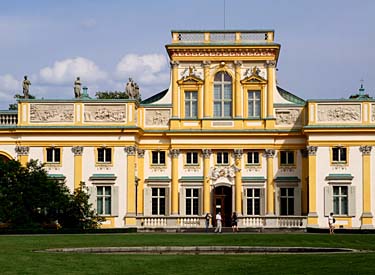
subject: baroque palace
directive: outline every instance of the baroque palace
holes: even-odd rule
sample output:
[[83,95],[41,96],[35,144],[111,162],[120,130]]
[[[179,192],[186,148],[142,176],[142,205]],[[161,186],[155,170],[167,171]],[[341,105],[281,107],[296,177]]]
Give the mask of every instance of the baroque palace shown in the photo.
[[50,177],[64,181],[72,191],[83,182],[90,188],[92,206],[107,219],[101,227],[175,228],[204,227],[205,213],[211,213],[215,224],[215,214],[220,211],[223,217],[224,226],[229,226],[232,211],[238,214],[240,228],[328,228],[327,219],[330,212],[334,213],[337,228],[373,228],[375,205],[372,201],[375,196],[374,175],[371,171],[375,163],[372,147],[375,143],[375,101],[363,94],[364,89],[350,99],[330,100],[304,100],[276,85],[276,68],[281,46],[274,42],[274,30],[192,31],[172,31],[172,42],[166,46],[171,66],[171,80],[169,88],[140,102],[135,94],[130,92],[127,100],[93,99],[87,96],[87,89],[73,99],[62,100],[25,98],[18,100],[18,111],[0,111],[0,156],[5,159],[17,159],[24,165],[32,158],[44,162]]

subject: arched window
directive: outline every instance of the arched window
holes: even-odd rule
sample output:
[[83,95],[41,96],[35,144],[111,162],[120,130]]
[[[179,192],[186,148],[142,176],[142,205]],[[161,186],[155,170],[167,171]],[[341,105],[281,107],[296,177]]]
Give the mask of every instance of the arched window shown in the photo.
[[219,72],[215,75],[214,82],[214,117],[232,117],[232,79],[230,75],[226,72]]

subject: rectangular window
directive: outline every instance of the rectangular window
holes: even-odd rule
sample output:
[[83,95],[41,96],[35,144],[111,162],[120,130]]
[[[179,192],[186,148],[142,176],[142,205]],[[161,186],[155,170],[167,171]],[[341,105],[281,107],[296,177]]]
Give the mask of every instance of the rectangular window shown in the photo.
[[336,147],[332,148],[332,162],[341,163],[346,163],[347,161],[347,148],[339,147]]
[[166,205],[166,189],[164,188],[152,188],[152,215],[165,215]]
[[47,148],[46,151],[46,162],[49,163],[60,163],[60,148]]
[[111,163],[112,157],[112,152],[111,148],[98,148],[97,151],[97,162],[104,163]]
[[198,215],[199,207],[199,189],[195,188],[190,188],[192,189],[186,189],[186,200],[185,198],[186,206],[186,215]]
[[280,165],[293,165],[295,164],[294,157],[294,152],[292,151],[280,151]]
[[217,152],[217,159],[216,163],[219,165],[228,165],[229,163],[229,156],[228,152]]
[[260,205],[261,201],[260,194],[261,193],[259,188],[248,188],[246,192],[247,200],[247,215],[260,215]]
[[294,188],[280,188],[280,215],[294,215]]
[[215,83],[214,88],[214,117],[231,117],[232,115],[232,89],[231,84],[217,85]]
[[198,165],[198,152],[187,152],[186,155],[186,164],[189,165]]
[[261,92],[259,91],[248,91],[248,117],[257,117],[257,118],[261,116],[261,97],[260,99]]
[[247,164],[250,165],[258,165],[260,164],[259,157],[259,152],[255,151],[251,151],[247,153]]
[[112,196],[111,187],[109,186],[97,186],[97,213],[100,215],[111,215],[112,200]]
[[165,151],[152,151],[152,165],[165,165],[166,163],[165,155]]
[[186,91],[185,94],[185,118],[197,118],[198,94],[198,92],[196,91]]
[[333,213],[337,215],[348,215],[348,186],[333,186]]

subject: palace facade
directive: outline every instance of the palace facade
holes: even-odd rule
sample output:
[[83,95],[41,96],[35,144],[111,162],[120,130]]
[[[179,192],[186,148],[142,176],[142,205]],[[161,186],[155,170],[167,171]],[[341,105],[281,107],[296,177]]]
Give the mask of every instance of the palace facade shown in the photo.
[[102,227],[176,228],[203,227],[205,212],[214,215],[220,211],[226,226],[230,226],[231,212],[238,213],[240,228],[328,228],[327,219],[330,212],[334,213],[337,228],[373,228],[375,207],[373,202],[375,181],[373,170],[375,154],[371,149],[375,142],[375,101],[363,94],[363,89],[350,99],[330,100],[305,100],[277,86],[275,69],[281,46],[274,42],[274,30],[198,31],[172,31],[172,42],[166,46],[171,66],[171,80],[169,88],[141,102],[136,97],[125,100],[109,100],[88,98],[86,90],[79,98],[62,100],[44,99],[19,99],[17,111],[0,111],[0,156],[6,159],[17,159],[25,165],[31,158],[44,162],[50,177],[64,181],[72,191],[83,182],[90,188],[92,203],[97,212],[107,218]]

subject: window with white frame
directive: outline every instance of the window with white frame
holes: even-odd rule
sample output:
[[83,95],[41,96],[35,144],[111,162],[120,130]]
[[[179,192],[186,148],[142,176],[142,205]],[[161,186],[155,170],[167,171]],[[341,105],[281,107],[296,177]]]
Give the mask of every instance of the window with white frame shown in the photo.
[[284,166],[291,165],[295,165],[294,151],[280,151],[280,165],[286,165]]
[[295,201],[294,194],[294,188],[280,188],[280,215],[294,215],[294,199]]
[[347,148],[341,147],[333,147],[332,150],[332,162],[335,163],[346,163],[347,161]]
[[214,117],[232,117],[232,79],[230,75],[226,72],[218,72],[214,78],[214,113]]
[[228,165],[229,163],[229,153],[227,152],[217,152],[216,157],[216,163],[219,165]]
[[165,151],[152,151],[152,165],[165,165],[166,163],[166,157],[165,159],[166,154]]
[[186,215],[198,215],[199,213],[199,189],[195,188],[187,188],[185,192],[186,192],[186,196],[185,201],[186,202],[185,207]]
[[336,215],[348,215],[348,186],[333,186],[333,213]]
[[261,116],[261,92],[259,91],[248,91],[248,117],[257,117],[257,118]]
[[198,152],[187,152],[186,155],[186,164],[189,165],[198,165]]
[[247,153],[247,164],[250,165],[259,165],[260,163],[259,156],[259,152],[257,151],[250,151],[248,152]]
[[166,188],[152,188],[152,215],[165,215],[166,213]]
[[47,148],[46,151],[46,162],[49,163],[60,163],[60,157],[61,153],[60,148],[56,148],[52,147],[54,148]]
[[185,118],[197,118],[198,98],[198,92],[196,91],[185,91]]
[[110,148],[97,148],[97,162],[100,163],[111,163],[112,159],[112,149]]
[[96,186],[96,191],[97,209],[97,213],[100,215],[110,215],[113,213],[111,212],[112,206],[112,191],[111,186]]
[[260,215],[261,213],[261,189],[259,188],[247,188],[246,193],[247,213],[245,214],[250,215]]

